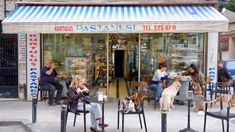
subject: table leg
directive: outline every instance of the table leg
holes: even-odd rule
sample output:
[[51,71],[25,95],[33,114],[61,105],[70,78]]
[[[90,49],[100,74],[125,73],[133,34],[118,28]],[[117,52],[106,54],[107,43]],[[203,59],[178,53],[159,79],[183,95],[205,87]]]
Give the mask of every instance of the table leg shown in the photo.
[[184,130],[180,130],[180,132],[196,132],[196,131],[190,128],[190,110],[191,100],[188,100],[188,117],[187,128],[183,129]]
[[[104,125],[104,103],[102,103],[102,125]],[[102,127],[102,132],[104,132],[104,127]]]

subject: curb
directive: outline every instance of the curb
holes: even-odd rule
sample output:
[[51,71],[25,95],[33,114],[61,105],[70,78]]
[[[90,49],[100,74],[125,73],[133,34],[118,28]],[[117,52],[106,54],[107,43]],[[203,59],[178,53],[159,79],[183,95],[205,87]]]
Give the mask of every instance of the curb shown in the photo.
[[0,120],[0,126],[4,126],[17,125],[21,125],[26,131],[27,132],[42,132],[37,128],[36,127],[33,123],[26,119],[17,119],[15,120],[3,120],[5,121]]

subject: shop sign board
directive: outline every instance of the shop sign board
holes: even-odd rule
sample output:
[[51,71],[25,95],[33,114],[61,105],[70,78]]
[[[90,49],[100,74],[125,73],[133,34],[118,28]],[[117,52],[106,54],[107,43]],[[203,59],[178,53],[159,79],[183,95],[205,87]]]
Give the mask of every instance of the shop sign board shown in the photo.
[[91,32],[98,33],[117,32],[148,32],[169,31],[173,31],[177,30],[177,28],[176,24],[80,24],[76,25],[55,25],[54,28],[54,32],[59,32],[84,33],[93,33]]
[[167,23],[154,23],[156,24],[151,23],[129,24],[128,23],[120,24],[116,23],[106,24],[99,23],[95,24],[88,24],[90,23],[84,24],[85,23],[73,25],[72,24],[64,25],[54,25],[47,28],[44,28],[44,32],[43,30],[42,33],[148,33],[167,32],[199,32],[210,31],[214,31],[218,25],[214,25],[213,23],[204,24],[200,23],[174,23],[169,22]]
[[137,22],[139,21],[131,23],[132,22],[94,22],[80,23],[68,22],[67,24],[61,23],[45,23],[31,23],[23,24],[19,23],[17,24],[17,28],[11,28],[13,27],[9,25],[11,24],[3,25],[3,31],[7,33],[7,32],[16,33],[70,33],[148,33],[177,32],[210,32],[227,31],[227,27],[226,26],[225,27],[223,22],[211,23],[213,22],[158,22]]
[[38,78],[40,75],[40,35],[38,34],[27,34],[27,75],[28,97],[31,95],[31,96],[35,96],[37,95],[38,85]]
[[26,64],[26,41],[27,43],[26,38],[26,34],[18,34],[18,56],[19,54],[18,58],[19,64]]

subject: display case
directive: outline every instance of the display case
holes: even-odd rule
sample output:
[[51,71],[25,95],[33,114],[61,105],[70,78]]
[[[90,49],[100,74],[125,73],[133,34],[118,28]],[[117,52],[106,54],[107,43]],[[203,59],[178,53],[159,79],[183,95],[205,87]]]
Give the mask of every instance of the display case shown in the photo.
[[173,35],[169,36],[167,36],[165,40],[167,47],[167,55],[170,63],[170,69],[178,71],[186,70],[189,65],[192,64],[199,65],[200,49],[199,45],[197,40],[198,40],[196,35],[192,36],[189,35],[191,34],[178,34],[174,36]]
[[65,65],[66,73],[70,74],[71,75],[78,75],[85,79],[87,82],[87,58],[83,57],[65,57]]
[[192,63],[196,64],[197,65],[199,57],[198,59],[198,52],[196,47],[194,48],[187,48],[183,46],[179,45],[171,45],[173,46],[168,49],[169,51],[168,50],[169,55],[168,53],[170,60],[170,65],[171,69],[180,70],[184,70]]

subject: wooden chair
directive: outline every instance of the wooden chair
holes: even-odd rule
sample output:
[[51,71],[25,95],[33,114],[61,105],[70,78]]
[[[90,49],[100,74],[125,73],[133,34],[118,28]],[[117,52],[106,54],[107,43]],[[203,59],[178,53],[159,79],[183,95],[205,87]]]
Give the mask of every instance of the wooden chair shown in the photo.
[[153,100],[154,102],[153,106],[154,104],[154,110],[156,110],[157,105],[156,96],[155,98],[156,94],[156,91],[154,87],[154,84],[150,85],[149,85],[147,94],[146,95],[145,100],[146,98],[148,102],[148,106],[150,104],[150,100]]
[[81,110],[75,110],[75,111],[71,109],[71,105],[75,103],[79,103],[76,101],[71,100],[71,98],[68,94],[67,92],[68,103],[67,104],[66,122],[67,125],[67,123],[68,113],[70,112],[74,114],[74,119],[73,126],[75,126],[76,121],[76,117],[77,115],[81,115],[81,113],[83,113],[84,119],[84,132],[86,132],[86,114],[87,114],[90,112],[86,110],[86,105],[87,104],[83,103],[83,108],[85,109]]
[[136,114],[139,116],[139,120],[141,129],[142,129],[142,125],[141,114],[143,117],[144,122],[145,130],[147,132],[147,128],[145,116],[144,109],[144,102],[143,97],[140,102],[140,109],[134,112],[130,111],[129,112],[125,112],[121,107],[121,102],[119,99],[118,104],[118,108],[117,117],[118,115],[117,124],[117,129],[119,129],[120,115],[121,113],[122,117],[122,132],[124,132],[124,123],[125,125],[124,121],[124,117],[125,115]]
[[[205,110],[204,123],[204,127],[203,131],[206,132],[206,122],[207,116],[209,116],[219,119],[221,119],[222,123],[222,127],[223,131],[224,132],[224,120],[228,121],[227,122],[227,132],[229,132],[229,121],[231,118],[235,118],[235,113],[231,113],[230,110],[231,108],[235,106],[235,95],[225,94],[224,94],[219,97],[211,101],[206,101],[205,106]],[[216,111],[208,111],[208,105],[209,103],[213,103],[215,102],[219,102],[220,104],[220,109]],[[224,106],[222,105],[227,104],[227,110],[225,111],[223,111]]]

